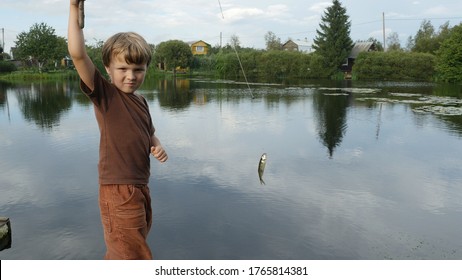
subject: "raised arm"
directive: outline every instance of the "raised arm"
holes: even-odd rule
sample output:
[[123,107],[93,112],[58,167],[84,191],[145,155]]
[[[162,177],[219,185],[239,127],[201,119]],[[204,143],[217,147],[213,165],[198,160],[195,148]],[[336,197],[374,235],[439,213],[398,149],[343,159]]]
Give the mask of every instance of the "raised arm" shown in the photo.
[[78,19],[79,15],[79,2],[84,0],[70,0],[70,7],[68,29],[68,50],[71,57],[73,61],[75,67],[81,79],[91,91],[94,89],[94,80],[95,66],[86,52],[85,47],[85,42],[83,32],[79,25]]

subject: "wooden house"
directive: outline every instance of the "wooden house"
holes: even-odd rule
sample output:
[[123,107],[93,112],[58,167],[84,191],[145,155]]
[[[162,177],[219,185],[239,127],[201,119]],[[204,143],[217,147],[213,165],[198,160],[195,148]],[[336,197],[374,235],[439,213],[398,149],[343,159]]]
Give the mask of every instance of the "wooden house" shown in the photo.
[[281,46],[283,50],[292,51],[297,51],[305,53],[309,53],[313,52],[313,49],[311,44],[306,40],[305,41],[299,40],[289,40]]
[[190,44],[191,50],[193,55],[207,55],[210,47],[210,44],[207,43],[201,40],[197,41],[188,42],[189,46]]
[[346,63],[341,66],[341,70],[345,73],[345,78],[347,79],[351,78],[351,74],[355,59],[356,59],[359,54],[359,53],[364,52],[377,51],[377,48],[374,42],[356,42],[353,47],[347,59]]

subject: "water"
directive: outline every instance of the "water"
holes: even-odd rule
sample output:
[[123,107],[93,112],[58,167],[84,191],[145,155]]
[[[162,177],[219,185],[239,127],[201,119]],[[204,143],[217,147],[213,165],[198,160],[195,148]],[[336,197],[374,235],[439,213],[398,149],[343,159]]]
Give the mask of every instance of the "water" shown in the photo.
[[[462,222],[462,144],[461,87],[411,83],[306,82],[292,87],[269,84],[251,84],[255,98],[251,98],[246,85],[224,81],[197,80],[147,81],[141,92],[148,100],[157,133],[169,154],[169,161],[163,165],[152,159],[150,186],[153,200],[154,222],[148,241],[156,259],[462,259]],[[0,216],[10,217],[13,235],[12,248],[0,252],[0,259],[101,259],[105,250],[97,200],[98,131],[91,103],[80,93],[76,81],[64,81],[15,85],[0,83]],[[268,155],[263,186],[258,177],[258,161],[264,152]]]

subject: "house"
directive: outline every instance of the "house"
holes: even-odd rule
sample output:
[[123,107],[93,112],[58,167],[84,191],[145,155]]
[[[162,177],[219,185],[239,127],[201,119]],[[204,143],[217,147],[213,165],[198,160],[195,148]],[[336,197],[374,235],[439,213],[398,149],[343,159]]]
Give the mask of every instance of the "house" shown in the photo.
[[210,46],[211,45],[201,40],[198,41],[196,41],[188,42],[188,43],[191,48],[192,54],[195,55],[204,55],[208,54],[208,53]]
[[341,70],[345,73],[345,78],[347,79],[351,78],[351,74],[355,59],[356,59],[359,54],[359,53],[364,52],[377,51],[377,48],[374,42],[356,42],[353,47],[347,59],[346,63],[341,66]]
[[65,57],[61,59],[61,67],[66,68],[74,68],[73,62],[71,58],[69,56],[65,56]]
[[297,51],[305,53],[309,53],[313,52],[313,49],[311,44],[305,39],[304,41],[300,40],[289,40],[281,46],[283,50],[292,51]]

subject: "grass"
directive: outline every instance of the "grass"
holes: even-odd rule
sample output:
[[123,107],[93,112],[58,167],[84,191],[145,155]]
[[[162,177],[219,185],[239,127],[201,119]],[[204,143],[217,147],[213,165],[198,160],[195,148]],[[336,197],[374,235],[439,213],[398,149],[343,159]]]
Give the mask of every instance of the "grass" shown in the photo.
[[71,78],[78,78],[76,71],[72,70],[57,70],[44,72],[40,72],[31,70],[22,70],[20,71],[15,71],[10,73],[4,74],[0,74],[0,80],[8,81],[13,82],[35,81],[46,80],[59,80]]

